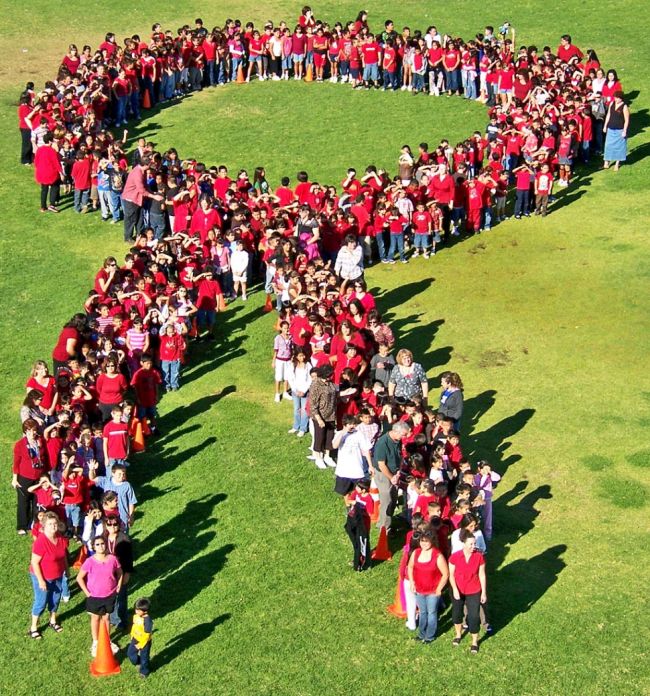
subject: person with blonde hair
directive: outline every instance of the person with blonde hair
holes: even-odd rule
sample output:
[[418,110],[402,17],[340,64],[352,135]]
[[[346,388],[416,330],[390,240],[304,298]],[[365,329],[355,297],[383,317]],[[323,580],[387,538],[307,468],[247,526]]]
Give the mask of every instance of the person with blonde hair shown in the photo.
[[388,392],[389,396],[398,398],[399,397],[410,400],[416,397],[426,400],[428,396],[428,382],[425,371],[421,364],[414,362],[413,353],[407,349],[400,349],[396,356],[396,364],[391,373],[388,385]]

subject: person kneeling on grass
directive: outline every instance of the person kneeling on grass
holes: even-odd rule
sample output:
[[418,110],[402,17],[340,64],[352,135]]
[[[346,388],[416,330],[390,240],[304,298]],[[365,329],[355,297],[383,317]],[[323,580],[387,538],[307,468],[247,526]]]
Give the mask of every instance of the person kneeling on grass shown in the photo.
[[[109,617],[115,607],[116,598],[121,588],[123,572],[116,556],[107,553],[107,543],[104,537],[96,537],[93,542],[93,548],[94,554],[85,560],[77,577],[77,581],[86,598],[86,609],[91,618],[91,633],[92,637],[91,656],[96,657],[100,622],[105,624],[107,632],[109,631]],[[119,650],[118,646],[111,642],[111,648],[114,654]]]

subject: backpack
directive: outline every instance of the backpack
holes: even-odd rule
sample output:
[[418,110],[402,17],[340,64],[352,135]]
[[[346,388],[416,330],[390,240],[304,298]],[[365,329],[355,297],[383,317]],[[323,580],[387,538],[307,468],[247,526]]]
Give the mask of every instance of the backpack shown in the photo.
[[597,120],[604,120],[607,114],[607,110],[604,99],[602,98],[596,102],[592,104],[592,116]]
[[125,174],[119,170],[113,169],[111,172],[109,179],[110,185],[111,190],[117,192],[121,192],[124,187],[126,179]]

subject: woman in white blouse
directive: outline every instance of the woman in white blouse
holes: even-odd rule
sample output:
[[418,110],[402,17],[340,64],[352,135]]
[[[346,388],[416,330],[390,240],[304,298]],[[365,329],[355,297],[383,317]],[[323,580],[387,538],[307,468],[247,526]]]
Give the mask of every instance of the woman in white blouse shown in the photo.
[[306,410],[307,394],[311,385],[311,377],[310,373],[313,368],[307,359],[305,351],[298,349],[285,375],[292,394],[293,404],[293,427],[287,432],[290,434],[297,434],[298,437],[303,437],[308,430],[309,418]]

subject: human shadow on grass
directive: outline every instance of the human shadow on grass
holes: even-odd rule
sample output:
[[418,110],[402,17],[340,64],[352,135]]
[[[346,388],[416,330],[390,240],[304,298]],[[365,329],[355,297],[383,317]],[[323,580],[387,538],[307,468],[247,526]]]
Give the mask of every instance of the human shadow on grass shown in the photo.
[[381,305],[385,307],[398,307],[402,305],[406,305],[421,293],[428,289],[433,283],[435,279],[431,277],[399,286],[391,290],[384,290],[380,288],[373,288],[371,292],[377,298],[381,298]]
[[157,527],[144,539],[138,545],[138,551],[141,556],[150,553],[167,542],[178,540],[180,546],[188,542],[193,545],[192,537],[214,526],[217,520],[212,517],[215,507],[228,498],[223,492],[210,495],[206,495],[198,499],[189,501],[183,510],[163,524]]
[[511,548],[524,536],[534,528],[540,512],[537,507],[540,501],[552,499],[551,490],[549,484],[544,484],[522,496],[528,486],[528,481],[518,481],[511,489],[493,499],[494,533],[493,542],[489,546],[488,561],[490,568],[495,569],[501,567]]
[[209,621],[201,623],[173,637],[160,652],[155,652],[150,663],[152,671],[160,670],[171,663],[175,659],[184,653],[187,649],[194,648],[199,644],[206,640],[213,634],[217,627],[226,622],[233,616],[229,613],[225,613]]
[[[158,419],[158,424],[162,431],[171,433],[173,429],[181,423],[185,423],[195,417],[206,413],[216,404],[228,395],[236,392],[236,385],[226,385],[218,392],[197,399],[190,403],[182,405],[168,412]],[[165,435],[158,440],[153,441],[154,448],[164,452],[166,444]]]
[[233,544],[227,544],[201,556],[194,558],[181,567],[162,577],[159,584],[150,596],[151,603],[156,609],[156,617],[162,618],[168,614],[179,609],[203,591],[208,589],[216,576],[226,564],[228,555],[236,548]]
[[202,356],[192,356],[197,358],[187,370],[183,372],[181,379],[183,386],[184,386],[202,377],[235,358],[244,356],[246,352],[241,346],[245,339],[243,335],[239,335],[226,341],[212,344],[206,344],[212,346],[209,353],[207,349]]
[[490,576],[490,593],[491,621],[493,629],[497,632],[507,626],[514,618],[530,610],[541,597],[551,588],[566,565],[561,556],[568,550],[566,544],[558,544],[528,559],[516,559]]

